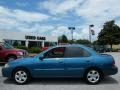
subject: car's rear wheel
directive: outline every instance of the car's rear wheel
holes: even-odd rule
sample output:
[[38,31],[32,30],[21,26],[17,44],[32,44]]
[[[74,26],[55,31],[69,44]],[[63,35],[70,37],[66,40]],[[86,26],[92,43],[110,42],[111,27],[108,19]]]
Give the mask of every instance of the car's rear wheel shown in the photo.
[[97,84],[101,81],[102,78],[102,75],[99,70],[95,69],[91,69],[87,71],[85,75],[86,82],[89,84],[94,84],[92,85]]
[[24,69],[16,69],[13,74],[14,81],[18,84],[26,84],[30,79],[30,75],[28,71]]

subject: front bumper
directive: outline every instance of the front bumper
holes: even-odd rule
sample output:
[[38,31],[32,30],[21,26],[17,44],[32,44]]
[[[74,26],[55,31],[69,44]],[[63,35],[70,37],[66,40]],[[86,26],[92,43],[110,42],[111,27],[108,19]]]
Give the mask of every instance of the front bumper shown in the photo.
[[24,55],[17,55],[17,58],[25,58],[29,56],[28,52],[24,51],[23,54]]
[[9,77],[9,79],[12,75],[12,70],[14,69],[10,68],[7,68],[3,67],[2,70],[2,76],[5,77]]

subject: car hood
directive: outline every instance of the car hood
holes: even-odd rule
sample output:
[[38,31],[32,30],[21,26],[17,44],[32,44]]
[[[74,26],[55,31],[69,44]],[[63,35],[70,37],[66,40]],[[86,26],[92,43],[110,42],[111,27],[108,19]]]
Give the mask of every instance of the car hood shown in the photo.
[[26,51],[26,50],[14,48],[11,48],[6,50],[13,51]]
[[17,59],[13,61],[10,61],[7,63],[13,66],[17,66],[22,65],[30,64],[34,63],[38,61],[37,58],[31,57],[27,57],[29,58],[23,58]]

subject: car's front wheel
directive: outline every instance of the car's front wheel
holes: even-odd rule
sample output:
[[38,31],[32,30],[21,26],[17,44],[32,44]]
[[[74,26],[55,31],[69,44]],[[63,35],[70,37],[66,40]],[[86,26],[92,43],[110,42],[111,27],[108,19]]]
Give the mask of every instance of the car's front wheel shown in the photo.
[[102,75],[99,70],[95,69],[91,69],[87,71],[85,75],[86,82],[89,84],[97,84],[101,81],[102,77]]
[[23,84],[27,83],[30,79],[30,75],[28,71],[24,69],[16,69],[13,74],[14,81],[18,84]]

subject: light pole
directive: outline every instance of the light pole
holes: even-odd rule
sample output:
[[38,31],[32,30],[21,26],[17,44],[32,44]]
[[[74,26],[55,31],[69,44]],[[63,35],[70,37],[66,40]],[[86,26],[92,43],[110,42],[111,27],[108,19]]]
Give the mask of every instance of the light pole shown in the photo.
[[89,40],[91,44],[91,33],[92,35],[91,31],[92,29],[91,28],[95,26],[92,24],[90,25],[89,26]]
[[69,30],[71,30],[71,34],[72,44],[73,42],[73,32],[75,29],[75,27],[68,27]]

